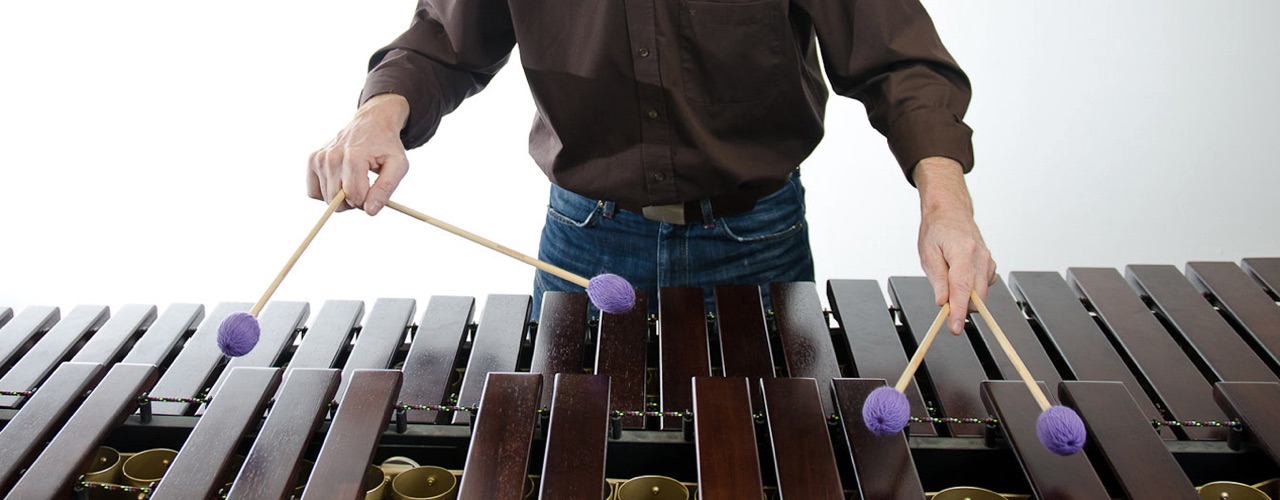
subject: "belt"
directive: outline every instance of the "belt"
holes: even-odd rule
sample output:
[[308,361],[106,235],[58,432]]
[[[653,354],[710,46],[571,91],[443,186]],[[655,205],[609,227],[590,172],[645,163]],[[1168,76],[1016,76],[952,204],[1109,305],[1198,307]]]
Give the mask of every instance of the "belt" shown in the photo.
[[[638,206],[619,202],[615,205],[620,209],[639,214],[650,220],[679,225],[683,225],[693,221],[703,220],[702,199],[682,203],[663,205]],[[784,180],[766,184],[761,186],[742,190],[732,193],[709,198],[712,214],[716,217],[724,217],[742,214],[751,211],[758,200],[776,191],[786,184]]]

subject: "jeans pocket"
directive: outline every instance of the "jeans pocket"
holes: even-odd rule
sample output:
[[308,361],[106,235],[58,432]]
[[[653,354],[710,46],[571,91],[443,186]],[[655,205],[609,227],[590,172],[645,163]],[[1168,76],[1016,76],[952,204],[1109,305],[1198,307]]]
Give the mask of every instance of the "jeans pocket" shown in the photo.
[[552,185],[547,217],[548,223],[554,222],[580,228],[591,227],[597,223],[602,211],[602,203]]
[[805,210],[803,200],[803,191],[797,179],[793,179],[777,191],[757,201],[754,209],[744,214],[720,218],[716,222],[719,230],[727,237],[738,242],[757,242],[779,240],[793,235],[805,228]]

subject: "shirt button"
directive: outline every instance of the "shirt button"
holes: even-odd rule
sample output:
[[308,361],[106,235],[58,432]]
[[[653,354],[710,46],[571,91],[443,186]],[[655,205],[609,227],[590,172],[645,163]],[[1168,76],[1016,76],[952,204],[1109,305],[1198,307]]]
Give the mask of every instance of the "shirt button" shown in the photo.
[[652,119],[656,119],[658,116],[658,111],[652,108],[647,111],[647,116]]
[[639,49],[638,54],[641,58],[647,58],[650,54],[650,50],[647,48],[643,48]]
[[655,172],[653,176],[655,180],[660,182],[665,180],[665,174],[661,172]]

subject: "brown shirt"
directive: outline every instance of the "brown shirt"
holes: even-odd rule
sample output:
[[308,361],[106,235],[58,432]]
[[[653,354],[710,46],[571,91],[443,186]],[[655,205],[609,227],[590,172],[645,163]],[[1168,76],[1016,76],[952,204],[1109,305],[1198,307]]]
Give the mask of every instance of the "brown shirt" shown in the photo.
[[433,136],[443,116],[488,84],[516,44],[537,109],[530,137],[530,154],[555,184],[585,196],[643,206],[684,202],[777,182],[799,166],[821,140],[827,91],[822,69],[836,93],[863,101],[873,126],[882,133],[908,178],[917,161],[930,156],[950,156],[969,170],[973,162],[971,131],[962,120],[970,98],[969,81],[943,46],[925,9],[915,0],[420,0],[410,29],[373,55],[362,101],[388,91],[407,97],[412,111],[401,138],[408,149],[420,146]]

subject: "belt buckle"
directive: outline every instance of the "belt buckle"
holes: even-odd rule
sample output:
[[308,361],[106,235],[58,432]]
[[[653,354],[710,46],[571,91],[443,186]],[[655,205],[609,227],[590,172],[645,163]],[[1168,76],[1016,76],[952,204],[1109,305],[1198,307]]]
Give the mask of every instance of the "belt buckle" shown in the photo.
[[682,225],[686,224],[684,204],[671,204],[669,205],[655,205],[642,207],[642,216],[650,220],[678,225]]

